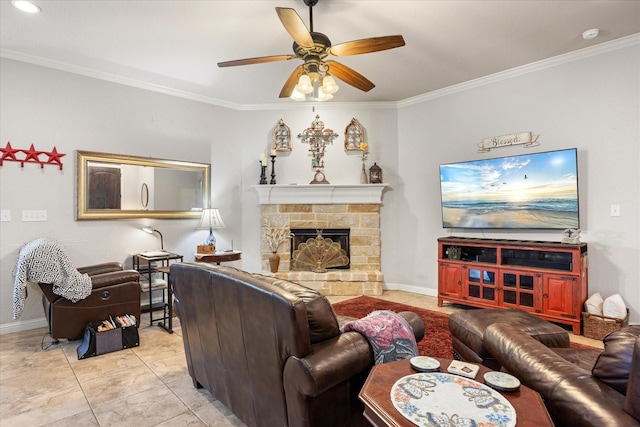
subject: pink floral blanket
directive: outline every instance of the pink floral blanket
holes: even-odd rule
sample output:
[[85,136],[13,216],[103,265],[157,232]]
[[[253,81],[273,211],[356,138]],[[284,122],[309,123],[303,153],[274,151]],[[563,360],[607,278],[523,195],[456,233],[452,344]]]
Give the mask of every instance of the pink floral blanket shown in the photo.
[[356,331],[364,335],[368,340],[374,352],[375,364],[379,364],[392,361],[413,357],[418,355],[418,351],[413,330],[407,321],[401,316],[394,312],[385,310],[377,310],[365,317],[360,319],[348,322],[343,326],[343,331]]

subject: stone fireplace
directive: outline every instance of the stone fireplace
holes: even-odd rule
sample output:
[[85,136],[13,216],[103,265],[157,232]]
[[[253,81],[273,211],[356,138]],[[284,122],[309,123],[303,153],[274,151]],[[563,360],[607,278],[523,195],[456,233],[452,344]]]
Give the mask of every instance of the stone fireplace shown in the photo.
[[[290,229],[349,229],[348,246],[350,263],[348,269],[331,269],[325,273],[317,273],[310,271],[290,271],[290,264],[292,249],[292,238],[280,246],[278,253],[281,259],[279,270],[274,276],[297,282],[318,290],[327,295],[381,295],[384,279],[380,265],[381,244],[380,231],[380,209],[382,194],[386,184],[353,185],[319,185],[254,185],[259,195],[262,224],[265,220],[276,226],[289,225]],[[263,272],[269,275],[268,259],[270,252],[263,236],[261,247]]]

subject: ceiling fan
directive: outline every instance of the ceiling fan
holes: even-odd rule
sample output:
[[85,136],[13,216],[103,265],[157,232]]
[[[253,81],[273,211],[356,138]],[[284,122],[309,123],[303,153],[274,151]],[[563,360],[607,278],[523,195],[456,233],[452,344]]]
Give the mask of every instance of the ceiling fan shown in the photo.
[[227,61],[218,63],[218,67],[227,67],[280,61],[298,58],[304,61],[291,74],[286,81],[279,95],[280,98],[292,97],[293,99],[304,100],[306,95],[317,90],[318,99],[323,100],[328,99],[339,89],[331,75],[352,86],[363,91],[367,92],[375,87],[373,83],[356,71],[332,59],[327,59],[328,55],[337,56],[345,56],[369,53],[400,47],[406,45],[402,35],[375,37],[351,41],[332,46],[328,37],[324,34],[313,31],[313,8],[319,0],[304,0],[305,5],[309,6],[310,24],[310,31],[306,26],[296,11],[291,8],[276,7],[276,12],[283,25],[294,41],[293,46],[293,54],[266,56]]

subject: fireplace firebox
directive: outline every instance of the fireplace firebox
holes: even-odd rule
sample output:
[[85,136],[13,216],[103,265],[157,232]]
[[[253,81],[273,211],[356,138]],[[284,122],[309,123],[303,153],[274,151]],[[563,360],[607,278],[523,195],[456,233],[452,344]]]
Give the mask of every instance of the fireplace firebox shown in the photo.
[[[350,260],[350,253],[349,249],[350,245],[350,229],[346,228],[330,228],[326,229],[306,228],[291,228],[291,245],[290,254],[293,259],[293,252],[298,248],[301,243],[305,243],[309,239],[315,239],[320,231],[323,238],[331,240],[340,244],[340,248],[344,250],[348,259]],[[350,262],[345,265],[334,267],[328,267],[328,269],[350,269]]]

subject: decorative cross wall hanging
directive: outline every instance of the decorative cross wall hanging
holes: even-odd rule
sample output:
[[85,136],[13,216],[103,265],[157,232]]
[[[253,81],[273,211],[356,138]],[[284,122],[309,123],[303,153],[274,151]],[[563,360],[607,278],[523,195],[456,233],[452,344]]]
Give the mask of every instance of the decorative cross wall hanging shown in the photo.
[[[0,148],[0,166],[2,166],[4,161],[11,161],[20,162],[23,168],[25,163],[38,163],[42,169],[45,164],[54,164],[58,165],[60,170],[64,169],[60,158],[66,154],[58,153],[56,147],[54,146],[52,152],[41,151],[35,150],[33,143],[28,150],[22,149],[14,149],[8,141],[4,148]],[[41,155],[49,156],[47,160],[40,160]],[[21,153],[23,154],[16,157],[16,155]]]
[[316,115],[315,120],[312,122],[310,127],[306,129],[296,137],[303,143],[308,143],[310,147],[309,151],[312,158],[312,168],[316,170],[314,179],[310,184],[316,184],[321,183],[326,184],[330,183],[325,178],[323,171],[325,150],[327,144],[332,144],[334,139],[338,137],[338,134],[331,129],[324,129],[324,123],[319,120],[319,115]]

